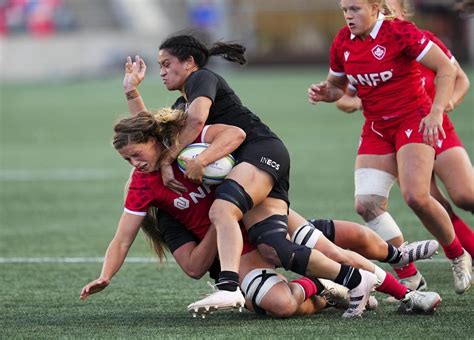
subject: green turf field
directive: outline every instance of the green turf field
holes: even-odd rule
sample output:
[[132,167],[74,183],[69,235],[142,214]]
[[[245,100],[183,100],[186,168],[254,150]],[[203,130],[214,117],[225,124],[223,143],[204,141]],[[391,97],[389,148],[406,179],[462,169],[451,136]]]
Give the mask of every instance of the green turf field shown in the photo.
[[[113,122],[126,113],[126,103],[122,93],[121,79],[71,83],[0,86],[0,338],[254,338],[258,336],[265,338],[474,338],[474,291],[459,297],[453,292],[450,266],[441,254],[432,262],[419,265],[431,288],[441,294],[444,302],[435,316],[407,316],[395,314],[395,306],[384,303],[381,295],[379,311],[367,312],[363,320],[342,322],[339,311],[327,310],[318,315],[282,320],[275,320],[245,312],[241,314],[221,313],[204,320],[191,318],[186,311],[186,305],[208,291],[205,280],[193,281],[185,277],[175,263],[127,263],[106,291],[83,302],[78,297],[82,286],[99,275],[101,263],[50,263],[59,258],[91,258],[103,256],[122,210],[122,188],[130,169],[110,145]],[[360,114],[346,115],[328,104],[312,106],[307,103],[306,90],[309,84],[325,77],[326,69],[277,69],[259,70],[244,68],[227,74],[227,78],[244,102],[284,139],[292,156],[291,200],[294,208],[309,217],[334,218],[361,221],[353,209],[353,166],[362,118]],[[409,240],[425,238],[429,235],[401,199],[399,189],[392,190],[390,210]],[[451,116],[470,155],[474,160],[474,93],[471,89],[465,103]],[[142,86],[142,93],[149,108],[171,105],[176,95],[164,91],[157,76],[149,75]],[[153,255],[140,235],[128,256],[136,258],[148,258]],[[456,209],[461,217],[474,227],[474,216]],[[52,258],[44,263],[25,263],[39,258]]]

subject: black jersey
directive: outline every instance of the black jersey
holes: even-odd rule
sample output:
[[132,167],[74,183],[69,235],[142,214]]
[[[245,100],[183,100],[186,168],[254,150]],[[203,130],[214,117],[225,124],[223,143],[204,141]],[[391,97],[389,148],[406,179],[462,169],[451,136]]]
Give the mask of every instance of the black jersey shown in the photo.
[[225,124],[239,127],[244,130],[247,136],[244,144],[255,139],[268,138],[278,138],[258,117],[242,104],[239,98],[226,82],[224,78],[212,71],[206,68],[202,68],[192,73],[186,80],[185,85],[185,91],[188,103],[183,96],[179,97],[172,108],[182,108],[195,99],[199,97],[207,97],[212,100],[212,103],[206,125],[215,124]]

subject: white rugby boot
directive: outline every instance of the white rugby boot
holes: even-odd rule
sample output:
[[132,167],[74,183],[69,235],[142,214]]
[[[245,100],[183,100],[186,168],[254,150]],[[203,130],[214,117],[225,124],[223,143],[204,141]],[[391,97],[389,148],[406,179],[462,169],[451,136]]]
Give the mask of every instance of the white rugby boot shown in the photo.
[[417,271],[415,275],[401,279],[400,278],[399,282],[404,285],[411,290],[426,291],[427,287],[427,282],[419,271]]
[[438,252],[439,243],[434,240],[425,240],[423,241],[417,241],[409,243],[407,242],[404,243],[398,248],[401,253],[401,259],[396,263],[391,263],[392,267],[397,268],[401,268],[409,264],[409,263],[424,259],[431,259],[434,254]]
[[472,260],[470,255],[464,250],[463,254],[456,258],[451,260],[451,265],[453,272],[455,293],[462,294],[469,289],[471,285],[472,275]]
[[337,308],[342,308],[346,309],[349,305],[349,301],[348,288],[338,284],[330,280],[324,279],[318,279],[324,287],[324,289],[319,295],[326,300],[328,305]]
[[[325,299],[329,307],[348,309],[349,305],[350,298],[348,293],[349,289],[332,281],[324,279],[319,279],[319,280],[325,288],[319,295]],[[378,305],[378,301],[374,296],[370,295],[366,307],[367,310],[373,310],[377,309]]]
[[375,274],[369,272],[364,270],[359,270],[361,275],[361,281],[359,285],[352,289],[348,291],[349,296],[350,298],[349,302],[349,306],[343,314],[342,317],[346,319],[352,318],[361,317],[364,311],[369,300],[370,294],[374,289],[379,282]]
[[[427,287],[427,282],[419,271],[417,271],[416,274],[399,280],[399,282],[408,288],[409,290],[414,291],[414,290],[421,291],[426,291]],[[391,296],[389,296],[384,300],[388,303],[397,303],[400,301],[395,298]]]
[[370,296],[367,303],[366,308],[368,310],[375,310],[377,309],[379,304],[377,299],[372,295],[370,295]]
[[432,292],[421,292],[416,290],[408,292],[402,300],[398,310],[399,312],[407,314],[416,313],[427,314],[431,314],[435,312],[442,300],[438,293]]
[[199,315],[204,319],[206,315],[218,310],[232,310],[236,309],[241,312],[245,304],[245,299],[239,287],[234,291],[218,290],[215,286],[208,282],[208,284],[212,287],[214,291],[201,300],[195,302],[188,305],[187,310],[195,317]]

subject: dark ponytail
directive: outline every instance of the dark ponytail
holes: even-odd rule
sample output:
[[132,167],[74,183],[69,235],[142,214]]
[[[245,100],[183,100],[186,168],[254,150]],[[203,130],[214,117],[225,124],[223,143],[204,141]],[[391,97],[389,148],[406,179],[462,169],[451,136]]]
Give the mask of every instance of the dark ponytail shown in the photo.
[[176,57],[181,61],[183,61],[192,56],[195,62],[198,67],[204,67],[207,63],[210,56],[219,56],[231,62],[236,62],[242,65],[246,64],[246,59],[244,55],[246,49],[243,45],[219,42],[215,43],[209,50],[201,41],[191,35],[178,35],[169,38],[162,43],[159,48],[161,50],[167,50],[172,55]]
[[214,56],[212,55],[220,56],[224,59],[232,62],[236,62],[243,66],[247,61],[244,55],[246,49],[244,46],[237,44],[233,44],[218,42],[213,45],[209,51],[209,55]]

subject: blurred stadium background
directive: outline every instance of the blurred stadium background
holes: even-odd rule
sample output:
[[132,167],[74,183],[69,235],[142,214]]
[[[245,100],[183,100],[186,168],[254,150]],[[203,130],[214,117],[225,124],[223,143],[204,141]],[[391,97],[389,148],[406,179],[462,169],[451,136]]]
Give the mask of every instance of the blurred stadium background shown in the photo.
[[[197,31],[210,42],[217,40],[233,40],[248,46],[249,65],[241,69],[224,62],[215,64],[247,105],[275,130],[285,141],[292,156],[291,198],[293,207],[308,217],[347,219],[362,222],[353,209],[353,163],[362,119],[361,114],[347,115],[337,111],[333,104],[309,105],[306,99],[306,86],[327,76],[328,49],[334,34],[344,23],[336,0],[0,0],[0,338],[211,338],[215,339],[242,338],[411,338],[429,339],[472,338],[473,292],[459,296],[453,292],[450,265],[441,254],[432,261],[418,265],[432,288],[443,296],[443,306],[434,317],[395,315],[393,306],[382,302],[379,310],[369,313],[363,321],[342,322],[339,311],[330,310],[314,317],[274,320],[245,313],[237,317],[226,312],[205,320],[193,320],[185,311],[186,305],[207,291],[204,281],[188,280],[172,260],[158,266],[149,248],[140,235],[128,255],[138,261],[125,264],[109,289],[85,302],[78,300],[80,288],[100,272],[101,260],[122,211],[122,189],[131,167],[111,148],[112,125],[119,115],[126,115],[126,105],[122,90],[123,64],[127,55],[141,54],[148,63],[148,75],[140,91],[150,108],[171,105],[177,94],[166,91],[156,75],[158,68],[155,60],[159,43],[170,34],[184,29]],[[415,22],[437,34],[452,50],[473,82],[474,16],[461,8],[472,9],[473,1],[436,0],[428,1],[417,0]],[[390,209],[409,240],[426,238],[430,236],[403,201],[396,186],[391,194]],[[471,88],[463,104],[451,115],[470,156],[474,161],[474,92]],[[469,225],[474,226],[474,215],[455,209]]]
[[[46,79],[101,77],[121,70],[124,56],[139,53],[149,60],[154,60],[158,44],[171,33],[185,29],[200,30],[209,42],[220,40],[235,40],[247,46],[250,65],[327,63],[328,48],[336,32],[344,23],[336,0],[95,0],[0,0],[0,80],[5,81],[28,81]],[[441,38],[461,62],[474,65],[474,18],[470,12],[474,6],[472,0],[414,0],[413,4],[416,10],[414,21],[424,28],[431,30]]]

